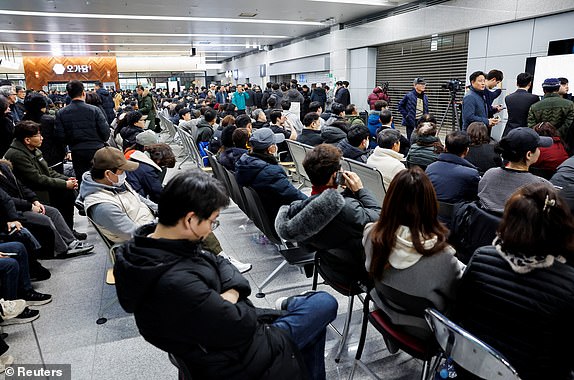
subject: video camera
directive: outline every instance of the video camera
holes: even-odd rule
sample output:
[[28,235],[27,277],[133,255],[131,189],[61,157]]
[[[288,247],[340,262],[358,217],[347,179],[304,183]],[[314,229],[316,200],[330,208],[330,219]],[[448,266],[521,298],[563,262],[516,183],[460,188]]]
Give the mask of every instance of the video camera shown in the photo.
[[462,90],[463,86],[461,81],[457,79],[452,79],[448,81],[441,85],[441,88],[445,90],[449,90],[451,92],[457,92],[461,90]]

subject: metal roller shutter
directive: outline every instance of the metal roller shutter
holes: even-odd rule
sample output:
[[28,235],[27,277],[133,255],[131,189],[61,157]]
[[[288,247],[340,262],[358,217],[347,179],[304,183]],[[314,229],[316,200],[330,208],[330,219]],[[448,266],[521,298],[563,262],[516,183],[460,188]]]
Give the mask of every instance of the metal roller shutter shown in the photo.
[[[397,105],[404,95],[413,88],[413,79],[417,77],[424,77],[427,84],[426,91],[429,101],[430,112],[440,121],[447,108],[450,98],[449,91],[442,89],[441,85],[452,79],[459,79],[464,87],[467,64],[468,44],[468,31],[453,34],[436,36],[421,39],[378,46],[376,79],[378,84],[389,81],[389,94],[391,98],[391,108],[396,122],[401,122],[402,118],[397,109]],[[449,130],[452,123],[450,110],[445,121],[444,130]],[[459,91],[456,98],[460,101],[464,95],[464,91]]]

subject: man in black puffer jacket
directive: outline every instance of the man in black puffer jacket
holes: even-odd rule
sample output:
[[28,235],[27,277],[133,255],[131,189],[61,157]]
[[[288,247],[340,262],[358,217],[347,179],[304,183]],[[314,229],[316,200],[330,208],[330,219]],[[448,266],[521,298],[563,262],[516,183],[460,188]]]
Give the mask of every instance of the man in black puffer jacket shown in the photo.
[[96,151],[101,148],[104,147],[110,136],[110,127],[105,116],[100,108],[85,103],[85,93],[83,84],[80,81],[74,80],[68,83],[66,87],[68,94],[72,100],[70,104],[56,113],[56,137],[68,145],[72,153],[72,161],[79,187],[81,183],[82,174],[91,169],[91,161]]
[[176,175],[166,186],[159,202],[159,224],[147,225],[137,230],[134,238],[119,249],[114,270],[118,298],[125,311],[133,312],[140,332],[148,342],[183,359],[195,378],[206,380],[224,379],[233,380],[277,379],[281,380],[308,379],[325,379],[324,352],[326,325],[336,317],[337,303],[332,296],[324,292],[315,292],[289,298],[280,303],[282,312],[274,312],[276,320],[268,312],[265,321],[259,317],[266,311],[255,308],[248,298],[251,291],[248,281],[227,261],[203,249],[202,242],[219,224],[217,220],[220,210],[228,205],[229,199],[222,184],[208,174],[197,170]]

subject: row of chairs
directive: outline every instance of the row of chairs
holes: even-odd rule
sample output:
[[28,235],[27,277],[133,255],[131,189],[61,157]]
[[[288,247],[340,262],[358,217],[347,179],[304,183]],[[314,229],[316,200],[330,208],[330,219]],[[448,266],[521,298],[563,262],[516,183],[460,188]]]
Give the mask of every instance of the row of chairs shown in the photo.
[[[343,158],[341,164],[343,170],[355,172],[360,177],[364,187],[370,190],[381,203],[386,193],[386,188],[384,184],[382,173],[377,169],[360,162],[346,158]],[[314,147],[291,140],[286,140],[288,148],[294,163],[297,176],[300,183],[299,188],[306,186],[310,186],[311,182],[303,166],[303,161],[307,152]]]
[[221,165],[214,155],[208,154],[208,158],[215,177],[224,183],[231,198],[265,236],[273,244],[277,247],[279,253],[283,256],[283,260],[267,277],[258,287],[258,292],[255,297],[261,298],[265,296],[263,290],[279,273],[286,265],[293,265],[304,269],[309,277],[311,277],[311,269],[314,258],[314,252],[310,252],[303,248],[283,241],[278,235],[274,226],[274,221],[268,216],[259,196],[255,190],[249,187],[241,187],[237,182],[234,174]]

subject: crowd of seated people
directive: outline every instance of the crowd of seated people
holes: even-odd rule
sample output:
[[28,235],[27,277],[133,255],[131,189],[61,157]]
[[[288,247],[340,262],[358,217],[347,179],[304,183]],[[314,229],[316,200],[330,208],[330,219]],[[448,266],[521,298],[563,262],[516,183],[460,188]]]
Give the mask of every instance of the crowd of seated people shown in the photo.
[[[562,380],[571,369],[567,349],[558,352],[540,336],[566,340],[572,335],[567,322],[572,315],[571,238],[572,217],[568,205],[574,205],[574,183],[565,135],[544,119],[531,128],[524,126],[511,129],[497,144],[490,138],[487,126],[479,122],[469,123],[467,131],[447,134],[443,145],[437,135],[437,124],[431,115],[422,115],[412,136],[412,144],[393,126],[392,111],[379,103],[370,115],[367,128],[351,108],[334,102],[327,111],[312,103],[306,106],[309,112],[294,115],[287,99],[272,84],[266,102],[268,116],[261,102],[246,106],[246,114],[237,115],[238,106],[230,102],[233,88],[189,90],[173,96],[159,91],[120,92],[116,130],[123,139],[123,151],[105,146],[95,153],[90,169],[82,174],[79,190],[75,177],[32,162],[43,154],[42,130],[48,135],[54,124],[42,108],[46,101],[37,93],[29,94],[24,121],[7,129],[15,139],[6,149],[11,163],[0,164],[0,187],[6,193],[1,224],[7,246],[0,245],[0,256],[2,318],[5,323],[23,323],[38,317],[37,311],[23,308],[20,298],[35,306],[50,301],[51,296],[34,292],[29,280],[38,278],[36,243],[47,245],[41,229],[48,230],[57,256],[71,257],[78,253],[89,253],[93,248],[79,240],[84,236],[73,229],[73,208],[77,190],[86,212],[111,241],[121,243],[149,230],[144,225],[155,222],[158,202],[160,219],[157,239],[167,230],[193,242],[201,240],[202,248],[227,260],[200,255],[196,259],[229,271],[229,260],[241,273],[252,268],[225,255],[212,231],[218,211],[227,204],[221,201],[201,215],[203,205],[192,204],[180,218],[162,222],[161,209],[165,171],[176,163],[172,150],[160,141],[137,109],[142,97],[151,96],[184,128],[191,130],[196,141],[217,152],[217,159],[235,174],[238,184],[257,190],[281,237],[316,250],[346,252],[343,256],[326,257],[325,263],[338,276],[355,278],[372,287],[374,302],[409,333],[427,339],[432,339],[422,317],[404,319],[396,309],[387,307],[381,291],[385,286],[424,300],[503,353],[523,378],[540,378],[542,372]],[[444,224],[438,222],[438,204],[477,201],[480,208],[503,216],[494,244],[473,254],[465,272]],[[294,187],[276,155],[287,150],[285,139],[297,140],[313,147],[302,162],[313,186],[309,197]],[[379,169],[387,191],[384,201],[373,196],[357,174],[340,169],[342,156]],[[243,280],[239,275],[230,286],[209,282],[222,297],[223,307],[250,307]],[[490,288],[482,286],[482,279],[494,273],[502,291],[519,294],[521,286],[537,288],[527,309],[500,298]],[[181,184],[206,186],[214,192],[203,196],[219,197],[217,185],[198,174],[177,179]],[[188,353],[189,364],[207,374],[204,360],[215,359],[200,349]],[[328,307],[318,326],[317,347],[322,347],[324,326],[331,320],[334,304],[325,296]],[[57,164],[66,158],[66,142],[54,138],[54,148]],[[141,313],[137,320],[143,336],[156,337]],[[85,100],[107,117],[102,103],[89,92]],[[549,183],[530,168],[556,172]],[[536,362],[529,341],[537,341],[542,354]],[[547,296],[559,293],[560,302],[555,302],[547,313]],[[132,240],[126,261],[141,247]],[[305,345],[291,335],[294,345],[306,356]],[[536,232],[524,232],[530,240],[523,243],[515,234],[529,229]],[[281,306],[289,312],[299,303],[294,299]],[[173,349],[169,343],[149,340],[163,349]],[[263,372],[272,361],[253,368]],[[124,290],[134,285],[127,274]],[[306,296],[311,305],[321,297]],[[51,196],[56,191],[66,195],[60,199]],[[374,133],[370,131],[371,121],[377,121]],[[0,365],[10,358],[0,355]],[[122,304],[135,307],[124,298]],[[526,335],[516,340],[519,331]]]

